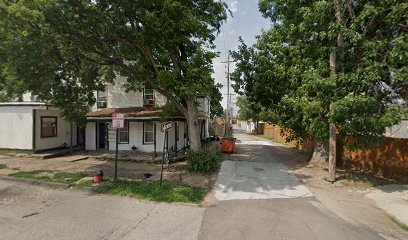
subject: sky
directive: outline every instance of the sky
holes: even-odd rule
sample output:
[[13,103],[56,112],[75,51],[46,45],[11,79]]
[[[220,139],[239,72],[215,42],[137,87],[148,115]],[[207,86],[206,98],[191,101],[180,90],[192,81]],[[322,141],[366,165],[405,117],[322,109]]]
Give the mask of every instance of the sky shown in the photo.
[[[262,29],[268,30],[271,24],[269,20],[262,17],[262,16],[258,9],[258,0],[224,0],[228,5],[229,8],[233,15],[229,17],[226,23],[221,27],[221,31],[215,42],[216,46],[216,51],[220,52],[220,57],[214,59],[213,63],[214,67],[214,72],[213,77],[217,83],[223,84],[221,91],[223,98],[222,104],[225,109],[227,101],[226,98],[227,91],[226,82],[227,84],[226,75],[226,64],[220,62],[227,60],[228,50],[237,50],[239,43],[238,39],[240,35],[248,46],[249,45],[255,44],[257,35],[261,34]],[[235,96],[232,96],[232,105],[235,105]],[[230,70],[231,72],[234,68],[233,64],[231,64]]]

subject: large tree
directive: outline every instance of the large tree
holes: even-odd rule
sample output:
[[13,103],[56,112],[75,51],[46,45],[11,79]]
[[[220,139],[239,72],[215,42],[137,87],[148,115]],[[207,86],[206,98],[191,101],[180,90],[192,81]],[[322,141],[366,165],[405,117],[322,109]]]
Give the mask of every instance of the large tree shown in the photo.
[[118,74],[127,78],[127,90],[140,90],[145,86],[151,87],[168,99],[187,119],[189,136],[192,150],[197,151],[201,146],[197,124],[198,111],[196,97],[200,94],[211,95],[214,91],[214,81],[211,77],[212,69],[212,60],[216,55],[213,51],[213,43],[222,23],[226,18],[226,4],[215,0],[125,0],[121,1],[107,0],[31,0],[9,1],[5,0],[0,3],[0,24],[3,36],[1,46],[1,74],[8,82],[19,86],[23,89],[31,91],[42,99],[50,102],[61,109],[66,116],[74,118],[82,116],[87,109],[78,107],[95,103],[93,92],[108,83],[113,83]]
[[[254,101],[261,101],[261,96],[253,88],[259,83],[260,89],[268,90],[273,93],[269,99],[274,100],[264,106],[274,109],[279,117],[279,124],[292,131],[294,138],[313,137],[317,142],[312,161],[325,162],[328,156],[329,125],[340,138],[351,134],[358,143],[368,143],[382,136],[385,127],[398,123],[401,115],[397,103],[403,103],[402,98],[406,98],[408,63],[407,50],[408,44],[406,11],[408,6],[404,1],[351,1],[341,0],[319,1],[296,1],[261,0],[259,4],[261,13],[272,20],[272,27],[261,35],[255,47],[255,59],[267,59],[266,63],[255,60],[255,75],[250,77],[251,88],[246,88],[250,95],[255,96]],[[266,74],[272,76],[270,81],[262,81],[262,76]],[[246,77],[242,73],[241,80]],[[247,67],[240,70],[246,71]]]

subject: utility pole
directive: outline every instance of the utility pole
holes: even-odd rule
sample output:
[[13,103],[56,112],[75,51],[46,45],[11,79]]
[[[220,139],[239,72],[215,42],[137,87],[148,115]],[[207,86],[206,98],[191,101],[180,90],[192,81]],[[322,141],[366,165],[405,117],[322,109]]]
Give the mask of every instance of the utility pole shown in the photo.
[[230,105],[230,64],[234,62],[235,61],[230,61],[230,51],[228,51],[228,54],[227,61],[221,62],[227,64],[227,103],[226,118],[224,126],[224,134],[227,135],[229,131],[229,123]]

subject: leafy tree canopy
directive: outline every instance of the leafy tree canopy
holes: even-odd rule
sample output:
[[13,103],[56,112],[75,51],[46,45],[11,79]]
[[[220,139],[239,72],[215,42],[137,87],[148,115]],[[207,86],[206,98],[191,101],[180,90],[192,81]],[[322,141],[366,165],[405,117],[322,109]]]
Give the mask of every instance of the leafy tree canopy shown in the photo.
[[[238,61],[237,68],[233,75],[237,84],[236,88],[247,96],[249,101],[260,104],[279,116],[279,125],[292,130],[294,138],[312,136],[318,140],[327,140],[329,133],[329,123],[335,123],[340,136],[351,135],[362,141],[382,135],[384,128],[397,123],[401,116],[400,108],[407,96],[408,82],[407,54],[408,42],[408,20],[406,14],[408,7],[405,1],[343,1],[339,0],[327,1],[295,1],[261,0],[259,6],[261,13],[272,21],[272,27],[258,38],[258,42],[251,48],[242,43],[237,52],[233,53],[234,60]],[[329,56],[334,50],[337,56],[336,75],[332,77],[330,73]],[[336,7],[340,8],[341,16],[336,15]],[[343,41],[342,47],[338,46],[338,41]]]
[[[73,116],[82,116],[87,109],[78,107],[95,103],[93,91],[102,89],[106,83],[113,83],[118,74],[127,78],[126,90],[140,90],[145,86],[150,86],[163,95],[181,112],[187,117],[189,129],[197,119],[197,107],[195,101],[197,94],[210,95],[214,90],[214,81],[211,77],[212,70],[212,60],[217,54],[213,52],[215,35],[219,32],[220,26],[226,18],[226,4],[215,0],[152,0],[146,1],[136,0],[113,1],[109,0],[22,0],[16,1],[0,1],[0,33],[1,39],[0,60],[1,80],[11,86],[19,86],[19,89],[31,91],[42,99],[50,102],[61,109],[68,118]],[[193,151],[199,148],[199,135],[192,127],[189,131]],[[78,110],[82,110],[77,114],[71,114]]]

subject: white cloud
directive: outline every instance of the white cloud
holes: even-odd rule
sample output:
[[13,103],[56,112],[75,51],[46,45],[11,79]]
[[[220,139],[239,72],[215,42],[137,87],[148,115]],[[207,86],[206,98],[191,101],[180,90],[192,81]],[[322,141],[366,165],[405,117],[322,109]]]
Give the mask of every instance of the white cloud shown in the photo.
[[231,29],[233,30],[228,31],[228,35],[232,35],[236,34],[236,30],[235,29]]
[[230,4],[230,10],[233,14],[234,13],[238,11],[237,3],[239,2],[236,0],[234,2],[233,0]]

